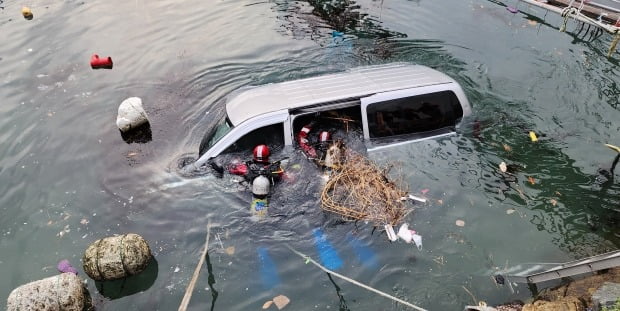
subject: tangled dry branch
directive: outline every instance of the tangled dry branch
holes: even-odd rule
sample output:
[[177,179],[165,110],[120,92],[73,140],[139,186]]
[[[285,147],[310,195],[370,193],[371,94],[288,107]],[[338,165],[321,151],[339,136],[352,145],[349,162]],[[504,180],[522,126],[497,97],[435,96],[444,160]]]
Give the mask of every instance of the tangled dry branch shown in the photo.
[[393,182],[389,180],[388,175],[389,168],[381,169],[365,157],[350,150],[346,150],[342,162],[332,174],[323,189],[321,196],[322,209],[341,215],[346,220],[364,220],[371,221],[378,225],[397,225],[410,210],[406,206],[407,202],[400,199],[406,196],[407,192],[399,187]]

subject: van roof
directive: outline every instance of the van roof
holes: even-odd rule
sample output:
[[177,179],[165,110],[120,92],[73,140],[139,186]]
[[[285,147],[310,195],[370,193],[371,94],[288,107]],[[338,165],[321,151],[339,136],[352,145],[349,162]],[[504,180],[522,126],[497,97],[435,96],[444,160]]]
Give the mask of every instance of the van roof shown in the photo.
[[266,113],[286,109],[291,109],[349,98],[357,98],[381,92],[456,82],[451,78],[440,72],[425,66],[405,63],[393,63],[389,64],[354,68],[344,72],[254,87],[239,93],[228,101],[226,109],[229,120],[235,126],[251,118]]

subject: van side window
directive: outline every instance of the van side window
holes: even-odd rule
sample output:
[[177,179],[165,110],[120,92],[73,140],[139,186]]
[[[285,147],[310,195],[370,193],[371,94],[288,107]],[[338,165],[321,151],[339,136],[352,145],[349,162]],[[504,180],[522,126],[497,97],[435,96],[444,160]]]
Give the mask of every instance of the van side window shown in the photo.
[[376,138],[418,133],[427,132],[455,126],[463,116],[462,108],[455,94],[451,91],[440,92],[396,99],[370,104],[367,108],[367,114],[369,133],[370,138]]
[[361,132],[362,125],[361,124],[361,109],[358,101],[356,106],[327,110],[301,115],[295,118],[293,124],[293,130],[296,135],[303,127],[311,122],[314,124],[312,129],[310,141],[318,139],[318,133],[321,131],[329,131],[333,136],[335,133],[342,132],[343,136],[350,132]]
[[283,123],[275,123],[277,124],[270,125],[253,130],[239,139],[227,148],[223,153],[251,152],[256,145],[263,144],[267,145],[273,151],[282,150],[284,146],[284,127]]

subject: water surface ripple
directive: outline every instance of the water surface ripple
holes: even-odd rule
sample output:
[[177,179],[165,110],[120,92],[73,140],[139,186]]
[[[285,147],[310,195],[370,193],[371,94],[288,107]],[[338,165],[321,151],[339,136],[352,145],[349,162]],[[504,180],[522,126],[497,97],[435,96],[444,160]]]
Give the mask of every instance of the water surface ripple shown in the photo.
[[[119,291],[119,285],[86,282],[99,310],[176,310],[202,250],[208,219],[214,223],[210,252],[190,304],[192,310],[256,310],[279,293],[291,298],[291,309],[400,310],[404,307],[325,274],[289,251],[287,245],[318,259],[313,231],[320,227],[343,261],[341,273],[430,310],[460,310],[473,299],[463,288],[491,304],[532,296],[525,286],[497,287],[488,276],[523,262],[560,262],[619,248],[620,184],[606,173],[615,155],[604,143],[620,145],[618,53],[605,59],[610,36],[579,32],[579,25],[569,22],[567,34],[557,31],[562,19],[534,8],[520,7],[521,13],[511,15],[500,1],[368,1],[165,1],[29,1],[35,18],[27,21],[20,16],[21,2],[5,0],[0,15],[0,273],[0,309],[11,291],[21,284],[56,274],[56,262],[66,258],[84,275],[80,262],[84,249],[98,238],[131,231],[147,238],[157,261],[148,272]],[[298,153],[292,154],[291,162],[301,163],[304,180],[277,188],[268,218],[256,222],[248,213],[250,193],[227,175],[221,178],[208,174],[184,178],[176,170],[180,159],[197,156],[200,140],[222,110],[222,98],[239,87],[297,79],[359,66],[397,61],[423,64],[445,72],[462,84],[473,106],[473,115],[464,121],[457,135],[369,154],[378,164],[396,163],[394,172],[412,193],[429,197],[429,204],[417,205],[406,221],[423,236],[424,249],[387,241],[384,233],[364,223],[347,223],[320,211],[317,193],[322,185]],[[125,144],[114,124],[119,103],[129,96],[141,96],[152,123],[152,141],[146,144]],[[113,70],[92,70],[87,63],[93,53],[114,58]],[[503,161],[509,165],[509,174],[502,174],[497,166]],[[535,131],[541,139],[536,143],[529,141],[528,131]]]

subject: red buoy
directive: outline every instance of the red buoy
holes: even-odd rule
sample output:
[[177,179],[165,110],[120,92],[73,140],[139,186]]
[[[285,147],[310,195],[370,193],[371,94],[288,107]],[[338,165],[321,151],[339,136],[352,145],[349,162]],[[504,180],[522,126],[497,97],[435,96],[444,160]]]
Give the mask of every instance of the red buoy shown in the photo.
[[108,69],[112,69],[113,65],[112,59],[108,56],[109,57],[100,58],[97,54],[93,54],[92,58],[91,56],[90,64],[93,69],[101,69],[99,68]]

